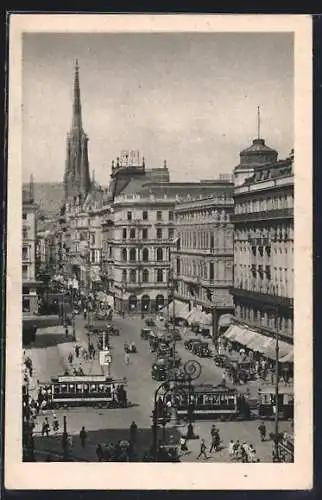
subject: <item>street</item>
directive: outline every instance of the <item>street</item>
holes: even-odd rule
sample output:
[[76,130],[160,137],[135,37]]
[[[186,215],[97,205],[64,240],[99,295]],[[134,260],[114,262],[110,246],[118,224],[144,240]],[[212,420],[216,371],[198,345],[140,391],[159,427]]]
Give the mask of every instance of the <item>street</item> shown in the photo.
[[[60,422],[60,431],[62,427],[63,415],[67,416],[67,431],[73,438],[73,456],[80,460],[97,461],[95,450],[98,443],[114,443],[121,439],[129,439],[129,426],[134,420],[138,427],[138,445],[141,453],[149,449],[152,437],[151,428],[154,393],[159,384],[151,379],[151,367],[154,357],[149,348],[149,341],[140,339],[140,331],[145,322],[139,317],[123,317],[115,316],[112,324],[120,330],[120,336],[109,336],[112,356],[111,375],[114,379],[126,377],[128,381],[127,388],[128,399],[131,403],[129,408],[108,409],[82,408],[60,409],[55,412]],[[66,339],[63,327],[52,327],[43,332],[39,331],[36,343],[27,353],[32,359],[35,373],[33,378],[43,382],[49,381],[52,376],[62,375],[68,364],[67,355],[72,351],[75,343],[70,339]],[[259,421],[247,421],[245,422],[220,422],[217,426],[220,431],[222,445],[220,450],[212,454],[209,460],[218,462],[229,461],[227,446],[230,440],[251,443],[255,447],[259,460],[267,462],[272,460],[272,441],[260,442],[258,431]],[[57,453],[61,452],[61,435],[41,437],[41,426],[46,415],[51,423],[53,411],[48,411],[39,417],[36,429],[35,447],[43,453],[51,451]],[[222,381],[222,370],[214,365],[213,359],[198,359],[202,366],[202,371],[198,382],[216,385]],[[195,433],[206,440],[209,454],[210,440],[210,429],[213,422],[207,421],[197,421],[194,425]],[[87,347],[88,339],[83,316],[79,316],[75,322],[77,343]],[[188,452],[181,457],[181,461],[194,461],[199,453],[200,439],[188,441]],[[182,359],[183,363],[195,357],[183,345],[185,338],[193,337],[188,332],[176,345],[177,352]],[[85,373],[101,374],[97,356],[94,360],[80,361]],[[170,423],[166,430],[167,437],[172,436],[177,440],[188,429],[183,424],[172,428]],[[138,352],[130,355],[130,365],[125,364],[124,341],[135,342]],[[85,449],[80,446],[78,435],[82,426],[85,426],[88,436]],[[280,431],[290,431],[291,422],[280,422]],[[250,392],[255,394],[259,386],[256,382],[248,384]],[[266,426],[268,433],[274,430],[274,422],[267,422]]]

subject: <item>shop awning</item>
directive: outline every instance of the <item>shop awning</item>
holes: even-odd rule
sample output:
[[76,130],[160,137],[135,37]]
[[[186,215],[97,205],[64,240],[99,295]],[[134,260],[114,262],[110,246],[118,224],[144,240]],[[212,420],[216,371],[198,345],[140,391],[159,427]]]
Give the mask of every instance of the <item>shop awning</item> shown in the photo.
[[280,362],[283,363],[293,363],[294,359],[294,355],[293,348],[292,349],[287,355],[282,358],[280,358]]
[[166,311],[169,309],[169,315],[172,316],[175,314],[175,317],[179,317],[184,318],[189,311],[189,304],[185,303],[175,300],[170,303],[169,306],[164,307],[163,310]]
[[231,341],[237,341],[237,337],[241,335],[241,333],[244,329],[244,328],[238,325],[233,324],[224,332],[223,336]]
[[195,322],[204,325],[209,325],[209,327],[212,323],[212,319],[210,314],[207,314],[201,310],[197,308],[193,308],[186,317],[187,321],[189,321],[190,324]]
[[[285,360],[286,357],[293,357],[293,346],[285,342],[280,340],[278,343],[279,351],[279,360],[284,363],[283,359]],[[276,340],[273,338],[271,338],[269,343],[268,343],[264,346],[264,350],[263,352],[264,356],[268,357],[269,359],[274,360],[276,359]]]

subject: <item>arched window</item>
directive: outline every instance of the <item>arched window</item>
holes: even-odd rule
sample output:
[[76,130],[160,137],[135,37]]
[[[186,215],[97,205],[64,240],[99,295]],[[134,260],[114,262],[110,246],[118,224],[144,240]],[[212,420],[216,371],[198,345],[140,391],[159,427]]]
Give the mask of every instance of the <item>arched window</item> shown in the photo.
[[163,271],[162,269],[158,269],[157,272],[157,282],[162,282],[163,280]]
[[148,269],[144,269],[143,271],[142,278],[143,282],[145,282],[145,283],[149,281],[149,273]]
[[142,259],[145,263],[146,262],[149,260],[149,252],[147,248],[144,248],[142,252]]
[[122,259],[123,261],[127,261],[127,251],[124,247],[122,250]]
[[132,262],[136,260],[136,250],[135,248],[131,248],[130,251],[130,261],[132,261]]
[[162,261],[163,259],[163,249],[161,248],[157,248],[157,261]]
[[124,284],[127,280],[127,271],[124,269],[122,272],[122,282],[124,282]]
[[136,271],[135,269],[131,269],[130,272],[130,283],[136,283]]

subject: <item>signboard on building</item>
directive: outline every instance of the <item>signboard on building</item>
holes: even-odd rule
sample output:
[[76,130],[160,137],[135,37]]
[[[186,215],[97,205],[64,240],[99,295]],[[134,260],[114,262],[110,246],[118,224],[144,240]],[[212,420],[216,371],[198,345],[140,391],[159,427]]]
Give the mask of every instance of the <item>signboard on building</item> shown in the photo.
[[110,352],[110,351],[106,350],[108,351],[100,351],[99,354],[99,358],[100,366],[104,366],[108,365],[112,362],[112,358]]
[[140,157],[139,152],[138,150],[122,150],[120,158],[120,162],[121,166],[139,166]]

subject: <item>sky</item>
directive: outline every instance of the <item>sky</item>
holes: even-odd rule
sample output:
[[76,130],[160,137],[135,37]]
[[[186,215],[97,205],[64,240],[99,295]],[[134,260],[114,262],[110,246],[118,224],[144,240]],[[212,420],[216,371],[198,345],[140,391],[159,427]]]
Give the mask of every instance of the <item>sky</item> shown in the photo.
[[194,181],[217,178],[220,173],[230,173],[239,162],[239,152],[249,146],[257,134],[257,105],[261,111],[261,135],[269,146],[277,150],[280,158],[285,158],[293,147],[294,78],[292,34],[280,33],[240,33],[68,34],[27,34],[23,35],[23,65],[22,70],[23,98],[23,180],[28,181],[32,173],[36,182],[62,182],[65,166],[66,136],[71,126],[75,59],[79,60],[83,127],[89,138],[89,159],[91,171],[95,170],[95,179],[103,185],[108,185],[112,161],[124,150],[139,150],[149,168],[160,168],[166,159],[172,181]]

